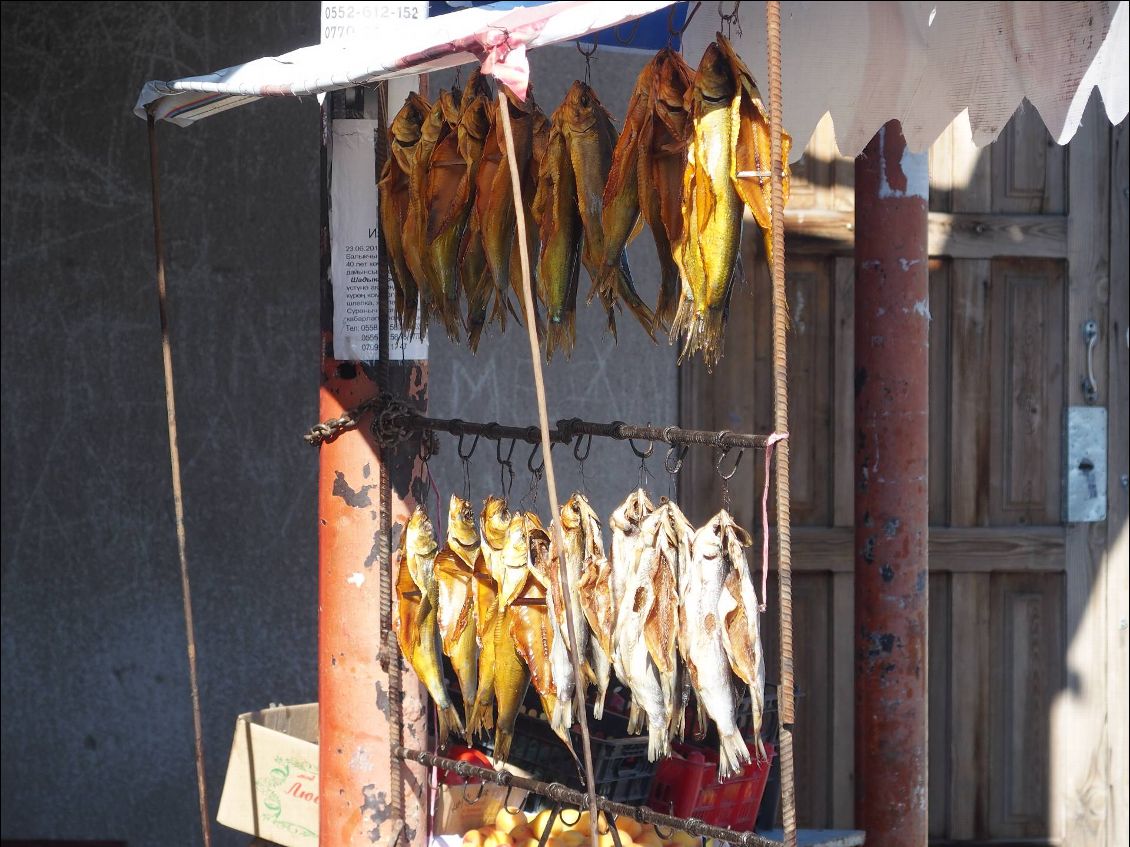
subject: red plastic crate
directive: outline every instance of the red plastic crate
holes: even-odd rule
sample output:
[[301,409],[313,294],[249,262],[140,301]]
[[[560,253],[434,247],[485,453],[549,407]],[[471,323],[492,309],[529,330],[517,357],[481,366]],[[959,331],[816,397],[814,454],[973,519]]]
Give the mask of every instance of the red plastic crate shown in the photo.
[[771,762],[775,752],[773,744],[765,743],[766,761],[758,763],[754,746],[749,744],[753,762],[744,768],[741,774],[724,782],[718,780],[718,751],[675,743],[673,755],[660,763],[652,785],[648,806],[658,811],[681,817],[692,817],[710,824],[745,832],[753,829],[767,781]]

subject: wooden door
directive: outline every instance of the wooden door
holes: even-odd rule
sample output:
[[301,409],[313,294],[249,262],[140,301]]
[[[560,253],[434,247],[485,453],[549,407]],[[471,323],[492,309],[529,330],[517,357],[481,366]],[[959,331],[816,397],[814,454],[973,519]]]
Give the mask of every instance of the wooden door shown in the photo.
[[[1075,845],[1114,843],[1106,748],[1108,630],[1104,629],[1106,524],[1063,525],[1060,515],[1064,407],[1081,403],[1085,361],[1081,323],[1092,318],[1105,328],[1094,361],[1107,364],[1110,291],[1111,128],[1094,103],[1070,148],[1054,145],[1034,108],[1019,111],[992,147],[976,150],[960,117],[930,150],[930,392],[930,834],[937,841],[983,842],[1052,839]],[[798,817],[803,827],[845,827],[853,823],[853,342],[852,161],[839,157],[828,120],[819,127],[795,173],[788,213],[789,365],[798,701],[797,750]],[[736,292],[728,325],[725,359],[712,375],[694,363],[681,368],[681,420],[690,427],[771,432],[770,284],[755,229],[747,226],[743,256],[748,285]],[[723,493],[707,456],[692,458],[679,485],[690,516],[700,522],[720,506]],[[747,460],[730,493],[737,518],[752,529],[759,523],[761,462]],[[1110,464],[1113,540],[1125,523],[1125,495]],[[1101,368],[1099,404],[1107,404],[1112,379],[1126,381],[1124,364]],[[1126,440],[1125,416],[1112,407],[1110,446]]]

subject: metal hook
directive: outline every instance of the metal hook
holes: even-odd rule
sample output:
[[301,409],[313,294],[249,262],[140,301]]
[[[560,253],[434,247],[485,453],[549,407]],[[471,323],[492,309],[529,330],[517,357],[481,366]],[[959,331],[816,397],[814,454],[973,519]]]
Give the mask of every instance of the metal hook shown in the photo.
[[[477,783],[465,782],[462,793],[462,798],[467,806],[473,806],[481,799],[485,790],[486,783],[480,780]],[[474,800],[468,799],[468,787],[473,784],[477,784],[479,788]]]
[[465,433],[460,433],[459,438],[457,451],[459,457],[462,461],[467,462],[472,458],[480,438],[480,434],[476,434],[469,450],[465,454],[464,447]]
[[533,446],[527,461],[527,468],[534,476],[539,478],[545,466],[545,461],[543,456],[540,462],[535,468],[533,463],[535,458],[543,448],[540,442]]
[[655,444],[654,440],[650,440],[646,451],[642,451],[638,448],[636,446],[633,439],[629,438],[629,443],[631,448],[635,455],[643,461],[650,457],[654,450]]
[[599,38],[599,32],[594,32],[592,46],[588,51],[582,49],[580,39],[575,42],[577,50],[585,59],[585,76],[584,83],[589,86],[591,79],[591,61],[597,50]]
[[[583,463],[588,457],[591,450],[592,442],[592,434],[587,435],[587,441],[584,440],[586,436],[583,434],[578,434],[576,438],[576,442],[573,449],[574,458],[579,462]],[[583,442],[585,445],[585,449],[583,455],[581,453],[581,446]]]
[[424,430],[421,434],[421,438],[418,450],[418,458],[426,465],[432,456],[436,454],[437,440],[434,431],[430,430]]
[[715,464],[715,470],[724,481],[731,480],[739,468],[744,452],[744,448],[739,448],[737,458],[728,474],[721,470],[722,464],[733,448],[722,451]]
[[502,456],[502,445],[503,439],[500,438],[496,444],[496,458],[499,464],[506,465],[511,465],[511,458],[515,448],[517,439],[510,439],[510,446],[505,457]]
[[571,828],[579,822],[581,814],[581,810],[577,808],[577,815],[572,823],[567,823],[565,820],[565,808],[562,806],[558,814],[566,828]]
[[[671,840],[674,830],[668,830],[666,834],[662,833],[658,823],[653,823],[652,825],[658,837],[665,842]],[[668,803],[669,809],[668,814],[674,814],[673,804]]]
[[672,476],[677,475],[682,469],[684,460],[689,450],[689,445],[671,445],[664,459],[664,467],[668,474]]
[[521,811],[520,806],[512,810],[509,806],[509,801],[513,787],[513,784],[508,784],[506,794],[502,805],[504,810],[513,815]]
[[721,0],[718,4],[718,12],[720,19],[720,30],[723,23],[726,25],[726,37],[731,38],[733,27],[736,27],[740,37],[742,33],[742,29],[738,20],[739,7],[740,3],[735,1],[731,12],[727,14],[722,11],[723,3]]
[[[516,439],[511,439],[509,448],[504,459],[502,452],[502,439],[500,438],[496,444],[496,458],[500,466],[500,487],[503,491],[504,498],[509,498],[514,478],[513,466],[511,460],[516,444]],[[509,477],[509,481],[507,481],[507,473]]]
[[625,46],[629,45],[633,42],[641,24],[643,16],[635,18],[630,34],[625,38],[620,35],[620,27],[623,25],[618,25],[613,28],[613,33],[618,43]]
[[702,5],[701,0],[694,5],[689,15],[685,18],[681,27],[677,29],[674,26],[674,16],[679,4],[672,4],[668,13],[667,23],[668,47],[672,47],[675,38],[681,38],[688,28],[691,21]]

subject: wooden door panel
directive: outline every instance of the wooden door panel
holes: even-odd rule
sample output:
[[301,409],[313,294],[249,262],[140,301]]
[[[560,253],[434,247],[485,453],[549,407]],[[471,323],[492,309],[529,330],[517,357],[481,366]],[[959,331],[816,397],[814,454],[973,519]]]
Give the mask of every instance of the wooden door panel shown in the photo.
[[992,182],[992,210],[999,213],[1063,214],[1066,207],[1065,174],[1066,149],[1054,143],[1037,111],[1027,102],[1011,119],[1000,137],[988,150],[991,160]]
[[1048,832],[1049,780],[1049,755],[1052,702],[1062,687],[1063,625],[1063,577],[1055,574],[994,574],[992,578],[991,660],[990,721],[992,736],[989,754],[990,833],[997,837],[1036,837]]
[[1065,300],[1063,267],[1060,262],[1036,260],[1002,259],[992,262],[992,353],[991,366],[993,385],[990,412],[992,472],[990,479],[989,521],[994,525],[1056,524],[1060,519],[1060,441],[1063,409],[1064,327]]

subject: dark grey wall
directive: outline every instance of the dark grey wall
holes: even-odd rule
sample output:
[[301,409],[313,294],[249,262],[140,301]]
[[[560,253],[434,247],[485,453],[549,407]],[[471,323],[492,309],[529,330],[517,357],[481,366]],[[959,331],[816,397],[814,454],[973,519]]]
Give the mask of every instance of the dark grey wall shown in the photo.
[[[200,73],[317,41],[317,3],[2,4],[3,207],[2,706],[3,837],[123,838],[133,845],[186,844],[198,841],[188,687],[171,501],[152,254],[145,130],[130,111],[142,81]],[[318,362],[318,112],[313,100],[256,103],[186,129],[162,128],[163,185],[189,553],[192,568],[212,813],[218,802],[236,714],[274,702],[308,702],[316,698],[315,454],[299,438],[315,418]],[[587,309],[579,323],[577,355],[548,369],[551,416],[674,422],[676,410],[674,357],[668,347],[655,348],[626,314],[618,347],[602,336],[597,310]],[[436,414],[525,424],[537,422],[525,336],[486,339],[478,356],[433,339],[430,401]],[[625,445],[594,445],[586,470],[588,489],[604,514],[635,484],[638,464]],[[538,101],[550,113],[585,66],[570,46],[531,54]],[[618,119],[643,59],[604,49],[593,63],[593,84]],[[493,447],[484,443],[473,464],[475,498],[497,490]],[[646,232],[631,248],[636,275],[653,300],[656,267]],[[443,499],[462,479],[451,441],[432,464]],[[562,496],[583,483],[568,451],[558,449]],[[530,489],[524,448],[518,448],[514,500]],[[217,845],[244,844],[247,839],[216,826]]]
[[[171,497],[152,250],[145,124],[130,113],[142,81],[198,73],[316,41],[316,3],[4,3],[2,10],[3,363],[2,551],[3,837],[123,838],[133,845],[198,844],[190,709]],[[316,550],[314,520],[316,455],[299,438],[316,414],[318,359],[318,112],[312,102],[257,103],[190,129],[164,128],[160,134],[181,445],[212,807],[217,805],[236,714],[274,701],[307,702],[315,699]],[[217,844],[243,844],[248,840],[225,830]]]

